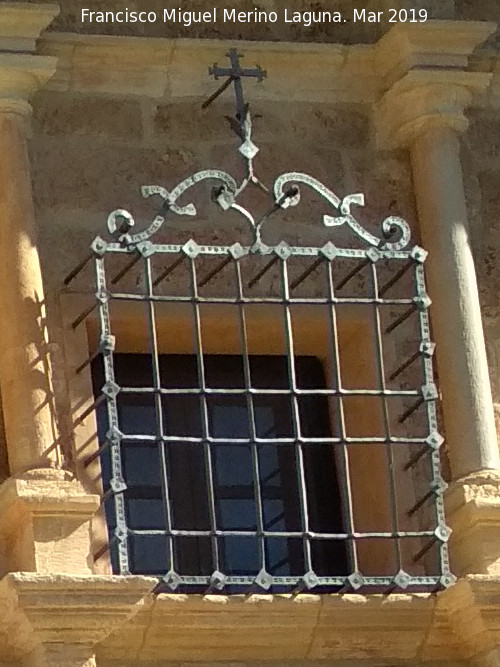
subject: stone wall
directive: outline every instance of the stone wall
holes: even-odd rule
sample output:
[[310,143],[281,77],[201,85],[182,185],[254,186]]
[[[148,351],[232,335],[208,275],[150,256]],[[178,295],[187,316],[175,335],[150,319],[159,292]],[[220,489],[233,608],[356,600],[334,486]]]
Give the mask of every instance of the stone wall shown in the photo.
[[471,220],[471,237],[475,252],[476,266],[489,362],[493,399],[498,420],[497,429],[500,424],[500,310],[499,303],[500,283],[500,266],[498,260],[500,249],[500,117],[498,109],[474,110],[470,115],[471,126],[464,142],[464,163],[465,179],[468,191],[468,201]]
[[[61,427],[67,454],[70,450],[72,428],[70,423],[58,295],[62,290],[64,277],[87,254],[90,243],[97,234],[105,235],[107,215],[117,207],[131,210],[142,230],[154,216],[156,203],[140,198],[140,185],[158,184],[170,189],[191,173],[204,168],[221,168],[241,179],[243,164],[236,150],[239,142],[225,117],[234,113],[231,103],[223,100],[203,112],[199,100],[175,104],[143,98],[51,92],[38,94],[34,102],[33,134],[30,145],[40,247],[50,319],[56,391],[62,417]],[[380,153],[374,147],[368,105],[298,103],[287,105],[259,100],[254,105],[254,139],[261,151],[255,161],[257,176],[270,187],[278,174],[289,171],[304,171],[318,178],[340,196],[354,192],[365,192],[367,204],[358,217],[376,234],[381,220],[389,214],[402,215],[415,227],[416,216],[409,163],[405,153]],[[251,240],[246,229],[231,215],[222,224],[220,210],[209,202],[209,186],[189,192],[200,212],[200,219],[193,224],[186,218],[172,217],[158,236],[165,242],[184,242],[197,230],[211,238],[224,238],[230,242]],[[271,220],[264,236],[269,242],[284,239],[301,244],[321,244],[331,238],[331,231],[322,226],[321,217],[329,208],[304,189],[301,207],[281,215],[282,222]],[[270,201],[264,193],[255,190],[246,197],[246,203],[256,211],[267,210]],[[73,286],[82,291],[92,291],[91,274],[85,272]]]

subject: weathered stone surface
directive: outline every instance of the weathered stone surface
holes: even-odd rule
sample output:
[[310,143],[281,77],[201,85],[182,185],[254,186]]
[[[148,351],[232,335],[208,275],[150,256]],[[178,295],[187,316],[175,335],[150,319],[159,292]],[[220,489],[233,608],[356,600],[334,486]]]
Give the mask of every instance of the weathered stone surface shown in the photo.
[[477,110],[470,114],[471,122],[467,137],[467,141],[470,147],[473,148],[476,168],[480,170],[491,168],[498,160],[500,153],[500,119],[496,110],[490,110],[479,111]]
[[479,173],[479,183],[481,190],[481,206],[482,228],[481,251],[477,267],[478,273],[478,279],[484,313],[490,316],[498,316],[498,288],[500,284],[500,273],[497,258],[500,247],[500,230],[497,223],[498,215],[500,208],[500,168]]
[[155,183],[170,174],[188,174],[196,169],[198,156],[128,147],[121,144],[110,144],[97,140],[90,142],[83,137],[73,136],[65,140],[42,137],[33,139],[31,147],[34,181],[34,194],[36,204],[43,209],[50,207],[56,210],[62,207],[108,212],[118,208],[127,208],[139,213],[152,210],[150,204],[138,210],[138,206],[141,202],[140,189],[142,185]]
[[133,100],[111,99],[82,95],[59,94],[55,93],[47,94],[40,93],[34,102],[33,127],[33,132],[49,135],[85,135],[91,137],[97,136],[127,141],[140,139],[142,135],[142,115],[139,102]]
[[455,0],[457,18],[469,20],[497,20],[500,13],[500,4],[499,0],[482,0],[479,4],[472,0]]

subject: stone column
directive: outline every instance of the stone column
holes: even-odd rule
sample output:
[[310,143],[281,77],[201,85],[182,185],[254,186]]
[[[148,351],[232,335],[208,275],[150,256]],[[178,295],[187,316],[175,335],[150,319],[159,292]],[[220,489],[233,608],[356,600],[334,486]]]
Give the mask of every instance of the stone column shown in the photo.
[[[7,4],[0,11],[0,298],[0,311],[3,323],[0,329],[0,382],[10,469],[12,474],[18,474],[30,469],[56,466],[58,462],[58,436],[53,407],[50,364],[45,326],[45,307],[41,271],[36,240],[35,223],[26,136],[31,109],[28,99],[55,73],[55,58],[16,52],[16,44],[20,51],[33,43],[36,31],[40,32],[57,13],[57,6],[19,6]],[[5,32],[9,32],[10,39],[5,38]],[[22,35],[24,28],[29,36]],[[9,52],[1,51],[8,46]]]
[[27,146],[31,108],[29,101],[35,93],[55,73],[56,58],[35,55],[36,39],[58,12],[58,5],[2,2],[0,6],[0,287],[0,382],[9,464],[12,477],[0,485],[0,542],[3,551],[0,566],[0,576],[9,571],[34,571],[48,575],[53,572],[89,574],[92,570],[89,521],[99,506],[99,497],[88,495],[70,473],[60,470],[58,433],[54,411],[50,361],[46,331],[44,293],[36,237],[36,229]]
[[437,360],[452,474],[457,479],[478,471],[499,469],[500,464],[475,270],[471,251],[460,152],[460,134],[468,127],[464,109],[471,103],[473,94],[485,90],[489,83],[489,75],[480,73],[413,70],[394,85],[380,103],[379,112],[385,120],[384,133],[380,135],[387,146],[407,147],[410,151],[422,242],[429,254],[426,266],[428,290],[433,302],[431,309],[433,332],[437,345]]
[[443,404],[452,473],[457,479],[470,473],[488,469],[497,470],[500,464],[476,277],[470,242],[460,156],[459,137],[455,127],[445,124],[423,130],[415,139],[412,148],[412,164],[423,245],[430,251],[427,269],[427,279],[433,300],[432,318],[437,346],[439,378],[443,393]]
[[471,249],[460,154],[460,134],[468,128],[464,111],[472,102],[474,94],[486,91],[490,80],[490,74],[453,70],[436,70],[414,69],[400,79],[381,100],[378,109],[379,139],[387,147],[404,147],[410,151],[422,242],[429,254],[426,266],[428,289],[432,301],[431,312],[433,335],[437,344],[437,359],[447,441],[453,482],[447,494],[447,520],[453,531],[450,543],[451,567],[457,576],[472,573],[499,574],[500,511],[498,501],[500,494],[499,455],[475,271]]

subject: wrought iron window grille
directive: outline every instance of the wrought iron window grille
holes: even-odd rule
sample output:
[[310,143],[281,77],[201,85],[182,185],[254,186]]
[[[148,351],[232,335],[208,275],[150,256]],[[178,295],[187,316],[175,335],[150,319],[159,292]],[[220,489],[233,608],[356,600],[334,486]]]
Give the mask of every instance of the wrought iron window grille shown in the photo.
[[[241,183],[223,170],[199,170],[170,191],[159,185],[142,186],[142,197],[161,197],[161,211],[144,231],[134,232],[135,220],[127,210],[113,210],[106,223],[112,239],[94,238],[89,256],[66,277],[68,286],[90,261],[95,266],[96,300],[72,324],[78,328],[95,310],[98,324],[98,346],[77,372],[93,367],[96,401],[76,418],[75,427],[97,409],[100,446],[87,465],[100,456],[110,537],[109,547],[114,570],[123,574],[154,571],[161,585],[171,590],[287,590],[350,591],[437,590],[452,585],[447,546],[450,530],[445,524],[439,450],[443,440],[438,431],[433,363],[434,346],[430,333],[424,273],[425,249],[410,245],[410,227],[400,216],[383,219],[380,236],[369,231],[356,220],[353,207],[365,205],[362,193],[339,197],[316,179],[302,172],[285,172],[274,181],[268,209],[258,217],[237,201],[249,186],[269,192],[256,174],[253,161],[259,150],[253,141],[251,114],[243,96],[242,77],[265,78],[262,68],[243,70],[237,50],[229,50],[230,68],[210,67],[209,74],[226,79],[204,107],[233,84],[237,111],[230,124],[240,141],[238,150],[245,166]],[[250,226],[252,244],[213,245],[190,239],[180,245],[153,242],[167,215],[197,216],[194,203],[179,203],[185,192],[205,181],[215,182],[210,198],[223,212],[234,211]],[[343,247],[330,241],[318,247],[264,242],[263,229],[270,218],[301,204],[301,185],[311,189],[332,209],[321,221],[334,232],[347,231],[359,247]],[[115,334],[112,307],[121,303],[144,306],[147,316],[148,355],[128,355]],[[182,510],[190,498],[178,483],[185,461],[195,479],[191,500],[194,512]],[[232,342],[220,342],[223,312],[236,321]],[[172,339],[193,338],[190,350],[179,353]],[[395,348],[393,339],[408,326],[414,335]],[[330,489],[333,506],[321,516],[325,489]],[[345,342],[352,338],[351,361],[344,361]],[[321,370],[310,381],[304,369],[309,365]],[[183,410],[190,417],[184,426],[175,427]],[[320,345],[310,343],[321,327],[324,331]],[[160,564],[147,558],[153,552],[161,555]],[[161,318],[168,320],[169,335],[160,326]],[[139,270],[136,283],[127,279]],[[271,328],[262,336],[262,323]]]

